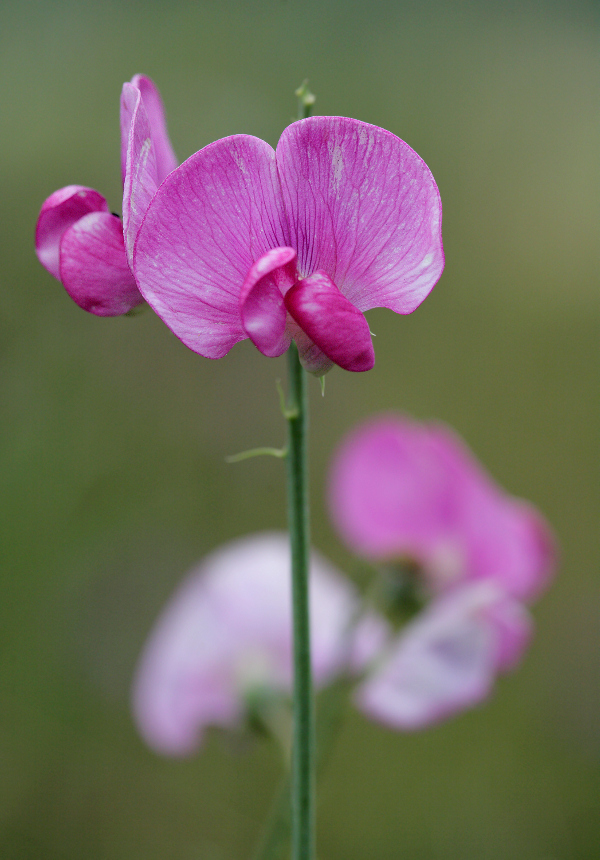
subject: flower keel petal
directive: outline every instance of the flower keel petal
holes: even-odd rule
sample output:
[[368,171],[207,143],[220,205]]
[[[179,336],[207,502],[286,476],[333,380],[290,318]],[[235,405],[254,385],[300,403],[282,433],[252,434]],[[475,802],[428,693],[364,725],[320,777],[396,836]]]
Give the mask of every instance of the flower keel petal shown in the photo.
[[348,300],[344,297],[336,286],[324,272],[317,272],[293,286],[285,295],[285,305],[290,314],[303,330],[328,358],[346,370],[360,372],[372,369],[375,359],[371,337],[365,316]]
[[72,299],[85,310],[100,316],[115,316],[124,314],[143,301],[127,262],[121,222],[117,217],[109,213],[93,212],[80,219],[64,233],[60,245],[60,279]]
[[286,312],[283,295],[296,281],[296,253],[292,248],[274,248],[259,259],[251,268],[242,287],[240,298],[240,311],[245,332],[260,352],[269,357],[279,356],[288,348],[291,339],[286,330]]
[[104,197],[92,188],[76,185],[70,185],[58,190],[48,197],[41,208],[36,227],[35,243],[37,256],[42,264],[55,278],[60,279],[59,266],[59,247],[62,236],[73,224],[85,215],[91,212],[108,212],[108,206]]

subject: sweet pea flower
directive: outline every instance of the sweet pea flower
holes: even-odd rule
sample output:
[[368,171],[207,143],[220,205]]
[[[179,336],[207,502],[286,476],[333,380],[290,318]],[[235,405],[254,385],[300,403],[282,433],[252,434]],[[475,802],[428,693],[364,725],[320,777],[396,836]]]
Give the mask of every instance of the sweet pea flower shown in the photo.
[[83,309],[100,316],[114,316],[127,313],[144,300],[137,287],[131,268],[133,244],[137,231],[152,196],[161,182],[178,165],[167,134],[160,94],[152,81],[143,75],[137,75],[123,86],[120,111],[122,176],[124,185],[123,220],[110,212],[106,199],[94,189],[78,185],[71,185],[54,192],[42,205],[36,228],[36,253],[43,266],[61,282],[72,299]]
[[350,433],[335,456],[330,476],[329,497],[331,516],[349,547],[376,562],[397,563],[422,581],[415,584],[430,597],[425,609],[404,627],[356,692],[356,703],[367,715],[397,729],[411,730],[426,727],[483,701],[491,691],[497,675],[515,667],[528,644],[533,623],[523,603],[536,597],[551,577],[555,554],[550,529],[534,507],[507,494],[491,479],[464,444],[449,428],[438,424],[420,424],[400,415],[384,415],[366,422]]
[[426,609],[406,626],[391,646],[379,664],[355,691],[355,703],[367,716],[392,728],[406,731],[420,729],[439,722],[480,703],[490,695],[497,673],[509,671],[516,666],[529,641],[532,626],[529,613],[521,603],[508,595],[491,581],[482,580],[462,584],[432,601]]
[[[240,728],[248,714],[249,703],[257,693],[290,694],[292,683],[291,575],[288,537],[283,533],[263,533],[232,541],[205,558],[181,585],[159,619],[145,647],[136,674],[133,695],[134,719],[144,739],[157,752],[173,755],[189,755],[201,742],[205,729],[211,725],[232,729]],[[374,615],[366,616],[348,638],[360,604],[351,583],[319,554],[312,551],[310,572],[311,656],[315,685],[322,688],[342,672],[360,670],[380,649],[387,633],[385,622]]]
[[385,129],[344,117],[314,117],[293,123],[283,133],[275,151],[263,140],[240,134],[216,141],[195,154],[169,175],[151,201],[135,242],[133,269],[139,289],[153,309],[188,347],[207,358],[222,358],[235,343],[248,337],[265,356],[280,356],[295,339],[303,366],[319,376],[335,364],[351,371],[368,371],[374,364],[373,344],[364,311],[381,306],[402,314],[410,313],[424,300],[441,275],[444,262],[441,235],[441,204],[438,190],[429,168],[408,145]]
[[334,459],[329,482],[329,505],[332,518],[347,545],[359,554],[376,561],[389,561],[406,558],[416,561],[431,593],[440,593],[462,581],[491,580],[509,596],[527,601],[537,596],[551,578],[555,555],[552,535],[544,519],[532,505],[509,495],[496,484],[463,443],[450,429],[440,424],[420,424],[404,416],[390,414],[375,418],[356,428],[343,442]]

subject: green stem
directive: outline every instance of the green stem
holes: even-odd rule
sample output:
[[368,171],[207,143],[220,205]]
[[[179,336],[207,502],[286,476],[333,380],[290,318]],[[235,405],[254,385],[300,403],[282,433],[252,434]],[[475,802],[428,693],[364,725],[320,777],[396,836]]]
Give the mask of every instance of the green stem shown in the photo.
[[[317,725],[315,763],[319,774],[326,764],[345,712],[352,683],[348,678],[343,678],[320,693],[317,708]],[[266,824],[255,852],[252,856],[254,860],[279,860],[288,855],[291,828],[290,813],[290,777],[287,773],[281,781]]]
[[288,351],[289,388],[288,393],[288,512],[291,547],[292,576],[294,665],[293,710],[294,721],[292,755],[292,860],[312,860],[314,852],[314,706],[311,673],[309,611],[309,565],[310,543],[308,502],[307,425],[307,395],[306,374],[300,363],[296,346],[293,341]]

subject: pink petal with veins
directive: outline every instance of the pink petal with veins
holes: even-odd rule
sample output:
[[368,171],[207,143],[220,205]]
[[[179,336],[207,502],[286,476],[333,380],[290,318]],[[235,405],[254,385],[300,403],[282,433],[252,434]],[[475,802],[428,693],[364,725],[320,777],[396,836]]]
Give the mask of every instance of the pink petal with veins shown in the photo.
[[[168,174],[179,165],[171,145],[166,126],[163,103],[158,89],[152,80],[146,76],[138,74],[133,77],[131,81],[123,86],[136,90],[144,105],[144,112],[147,117],[155,154],[156,172],[156,182],[158,186]],[[121,163],[123,183],[125,185],[129,139],[132,118],[137,102],[137,98],[129,98],[121,101],[120,125],[121,129]]]
[[123,227],[126,251],[130,267],[133,262],[133,250],[138,231],[152,199],[158,187],[158,178],[155,147],[145,106],[139,90],[131,84],[125,83],[122,90],[121,101],[121,125],[128,125],[129,131],[127,141],[123,202]]
[[317,272],[297,283],[285,294],[285,305],[290,314],[302,329],[330,360],[347,370],[356,372],[369,371],[374,365],[375,359],[370,332],[364,315],[349,301],[341,293],[337,287],[324,272]]
[[58,190],[48,197],[43,204],[37,221],[35,241],[37,255],[40,262],[55,278],[60,279],[59,266],[59,247],[62,236],[75,222],[85,215],[91,212],[108,212],[108,205],[104,197],[92,188],[75,185],[71,185]]
[[287,315],[283,295],[296,281],[296,252],[290,248],[275,248],[263,255],[251,268],[242,287],[240,295],[240,309],[242,324],[247,335],[261,352],[268,357],[279,356],[288,349],[291,338],[286,329],[286,321]]
[[139,89],[149,122],[156,156],[157,180],[159,185],[178,165],[178,161],[173,150],[168,134],[163,103],[158,89],[152,80],[147,76],[139,74],[132,77],[131,84]]
[[188,347],[208,358],[222,358],[235,343],[246,337],[240,314],[240,291],[252,266],[270,250],[288,245],[284,235],[284,219],[276,174],[275,153],[269,145],[254,137],[237,135],[213,143],[195,154],[167,177],[153,199],[138,235],[134,253],[134,270],[141,292],[157,313]]
[[143,301],[128,264],[124,246],[122,224],[116,216],[103,212],[92,212],[81,218],[64,233],[60,245],[60,279],[72,299],[85,310],[100,316],[114,316],[124,314]]
[[425,299],[441,275],[444,263],[441,233],[441,203],[437,186],[427,165],[406,143],[384,129],[346,117],[315,117],[292,124],[285,129],[277,147],[277,160],[289,226],[288,244],[298,251],[298,267],[301,277],[322,269],[354,306],[363,312],[373,307],[386,307],[398,313],[410,313]]
[[[307,283],[293,288],[287,308],[301,332],[287,320],[287,332],[296,339],[305,367],[322,374],[333,362],[358,372],[373,367],[374,356],[367,324],[360,312],[381,305],[400,313],[411,313],[432,288],[442,272],[441,207],[437,187],[426,165],[406,144],[387,131],[348,118],[318,117],[296,123],[284,131],[275,154],[265,142],[241,134],[218,141],[202,150],[169,175],[153,199],[136,240],[133,267],[142,293],[175,334],[190,348],[209,358],[221,358],[238,341],[251,334],[264,354],[277,355],[285,342],[281,333],[282,311],[276,292],[265,283],[251,296],[247,284],[241,302],[247,325],[240,318],[240,292],[252,267],[268,252],[284,246],[297,251],[299,274]],[[143,128],[135,152],[143,153],[150,134]],[[128,251],[136,227],[130,230],[128,213],[125,217]],[[141,155],[133,155],[131,165],[139,162]]]

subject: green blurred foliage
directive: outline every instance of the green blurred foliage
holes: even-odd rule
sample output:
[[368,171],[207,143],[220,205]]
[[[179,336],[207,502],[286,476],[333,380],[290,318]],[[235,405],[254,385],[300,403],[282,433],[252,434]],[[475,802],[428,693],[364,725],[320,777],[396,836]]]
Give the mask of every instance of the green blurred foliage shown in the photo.
[[376,336],[377,367],[367,375],[331,372],[324,400],[312,385],[312,481],[315,544],[344,568],[351,562],[328,525],[323,496],[328,458],[344,431],[375,410],[403,409],[421,418],[437,417],[455,426],[502,484],[539,505],[557,529],[562,557],[560,577],[536,609],[537,637],[520,671],[500,683],[492,702],[435,730],[399,736],[353,715],[343,730],[320,791],[320,856],[329,860],[448,860],[593,860],[600,838],[600,730],[598,620],[598,238],[597,7],[594,2],[435,0],[308,0],[117,2],[6,0],[0,7],[1,148],[0,315],[0,544],[2,548],[0,692],[0,855],[11,860],[234,860],[248,856],[278,779],[278,757],[265,743],[242,751],[215,736],[191,761],[170,761],[152,755],[137,737],[128,712],[128,690],[137,655],[156,614],[185,570],[222,540],[285,523],[282,464],[268,459],[226,466],[225,454],[283,439],[274,381],[285,372],[281,361],[267,360],[245,342],[219,363],[201,359],[187,350],[150,311],[134,319],[99,320],[79,310],[34,259],[33,228],[40,203],[55,188],[74,182],[96,187],[120,208],[118,101],[121,84],[138,71],[152,75],[163,92],[173,143],[182,159],[219,136],[245,131],[274,142],[295,111],[293,91],[306,76],[318,96],[317,113],[349,115],[386,127],[409,142],[430,165],[442,192],[447,269],[430,298],[409,318],[378,310],[368,316]]

